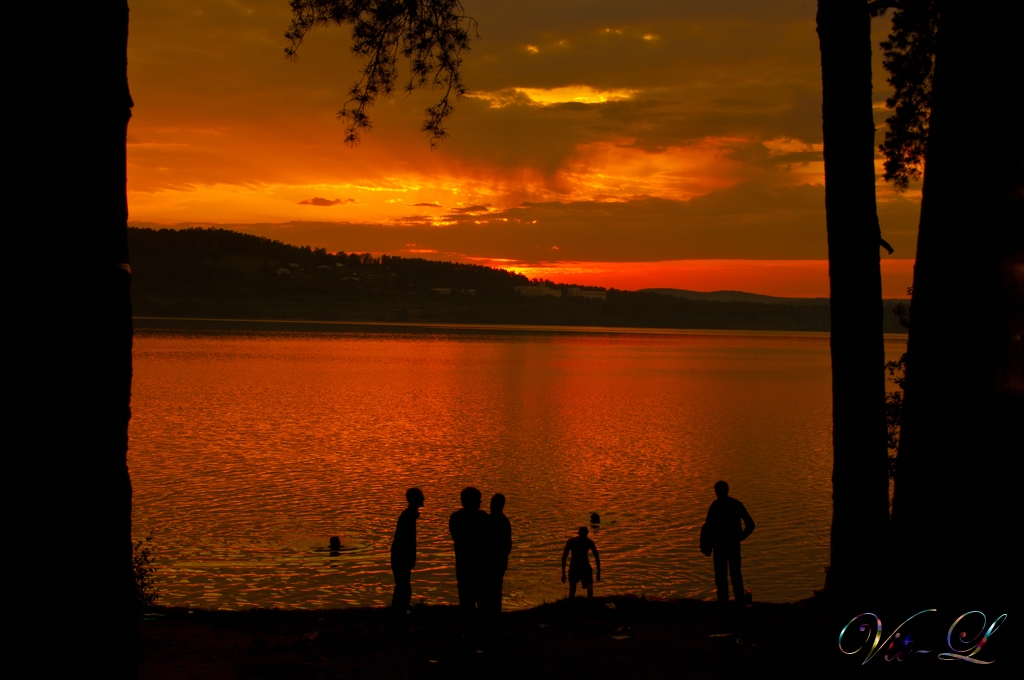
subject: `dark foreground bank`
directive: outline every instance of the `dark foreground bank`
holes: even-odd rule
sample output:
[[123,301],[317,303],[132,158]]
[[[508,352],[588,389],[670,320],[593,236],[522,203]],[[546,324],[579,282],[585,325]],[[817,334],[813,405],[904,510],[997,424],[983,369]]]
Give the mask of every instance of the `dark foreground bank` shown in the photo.
[[863,654],[846,658],[837,650],[836,633],[822,610],[811,602],[792,604],[761,604],[742,610],[721,610],[715,603],[691,601],[653,601],[627,597],[559,602],[524,611],[503,614],[498,630],[473,632],[464,628],[455,607],[435,606],[414,608],[407,626],[391,626],[387,609],[346,609],[301,611],[255,610],[235,612],[159,608],[141,624],[141,678],[481,678],[698,678],[913,677],[1005,677],[1000,666],[974,666],[968,663],[943,663],[926,654],[905,662],[886,662],[881,654],[862,667]]

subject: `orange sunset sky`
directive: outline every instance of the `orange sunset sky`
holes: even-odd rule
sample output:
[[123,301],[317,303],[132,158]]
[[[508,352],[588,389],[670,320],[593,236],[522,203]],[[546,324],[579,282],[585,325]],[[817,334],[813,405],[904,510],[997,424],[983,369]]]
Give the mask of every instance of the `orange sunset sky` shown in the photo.
[[[347,27],[310,33],[295,62],[283,57],[290,10],[286,0],[132,0],[128,76],[136,108],[127,133],[130,225],[218,225],[299,245],[489,264],[559,281],[624,288],[677,287],[698,290],[730,289],[785,296],[828,295],[820,109],[820,66],[812,0],[707,1],[464,0],[465,11],[479,22],[479,34],[464,62],[464,81],[472,94],[458,104],[448,127],[451,137],[432,152],[421,126],[424,109],[436,100],[429,90],[379,102],[371,111],[374,128],[354,150],[342,144],[346,127],[335,118],[359,72]],[[893,256],[882,254],[884,296],[903,297],[911,279],[920,193],[917,185],[899,196],[878,178],[879,213],[883,235],[895,248]],[[876,44],[888,31],[888,18],[876,19],[875,108],[881,142],[888,90]]]

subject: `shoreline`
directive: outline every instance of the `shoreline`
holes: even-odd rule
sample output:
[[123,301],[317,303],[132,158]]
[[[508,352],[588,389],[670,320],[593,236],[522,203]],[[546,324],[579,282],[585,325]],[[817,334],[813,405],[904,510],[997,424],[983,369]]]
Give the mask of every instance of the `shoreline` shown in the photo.
[[[1002,663],[983,665],[940,661],[938,646],[899,659],[886,660],[888,637],[873,658],[866,661],[867,648],[845,655],[837,648],[838,634],[844,623],[836,620],[819,596],[783,605],[756,602],[747,607],[684,599],[654,599],[626,595],[573,600],[563,599],[528,609],[504,613],[497,620],[468,623],[456,605],[414,605],[408,614],[396,619],[388,607],[302,610],[255,609],[238,611],[151,607],[140,624],[140,676],[143,680],[256,678],[323,679],[459,678],[494,679],[579,678],[589,680],[712,678],[723,680],[766,678],[851,678],[884,677],[915,678],[1010,677],[1016,666],[1008,643],[996,642],[983,656]],[[945,627],[934,630],[933,642],[945,641]],[[884,635],[891,636],[898,624],[887,621]]]
[[305,610],[254,609],[237,611],[154,607],[141,623],[140,678],[370,678],[449,677],[516,678],[524,677],[641,678],[718,677],[833,677],[837,660],[823,608],[814,599],[784,604],[755,603],[747,608],[694,600],[653,600],[628,595],[564,600],[503,614],[496,625],[467,626],[457,605],[415,605],[398,625],[388,607]]
[[[346,321],[189,317],[134,316],[135,330],[200,330],[223,331],[332,332],[341,333],[378,332],[426,332],[524,334],[551,334],[574,335],[581,334],[620,335],[704,336],[709,335],[722,336],[805,337],[828,338],[831,333],[824,331],[735,329],[664,328],[615,326],[571,326],[549,325],[485,324],[430,322]],[[886,338],[905,339],[907,334],[885,333]]]

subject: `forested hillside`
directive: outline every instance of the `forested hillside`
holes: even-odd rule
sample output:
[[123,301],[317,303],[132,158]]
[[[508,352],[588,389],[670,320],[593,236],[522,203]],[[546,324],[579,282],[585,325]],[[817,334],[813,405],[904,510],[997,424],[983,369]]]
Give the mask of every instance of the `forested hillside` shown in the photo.
[[[467,264],[365,254],[329,253],[322,249],[293,246],[269,239],[221,229],[167,229],[129,228],[129,244],[132,262],[134,314],[140,316],[477,323],[826,331],[829,327],[828,305],[696,300],[661,293],[608,290],[606,300],[567,296],[570,283],[547,284],[563,291],[562,297],[521,297],[513,287],[532,284],[525,276],[494,268]],[[887,332],[903,331],[892,314],[884,314]]]

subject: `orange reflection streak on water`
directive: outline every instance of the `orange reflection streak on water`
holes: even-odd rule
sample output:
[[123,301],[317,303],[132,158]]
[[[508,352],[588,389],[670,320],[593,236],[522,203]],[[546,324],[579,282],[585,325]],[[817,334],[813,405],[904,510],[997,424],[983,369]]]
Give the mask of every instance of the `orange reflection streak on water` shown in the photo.
[[[825,334],[709,333],[587,335],[428,332],[399,334],[195,333],[139,332],[136,345],[130,463],[135,492],[134,525],[139,535],[154,529],[164,603],[222,607],[268,606],[299,607],[381,604],[390,600],[389,543],[405,487],[418,484],[428,496],[420,524],[420,558],[414,577],[414,594],[436,603],[455,598],[452,557],[446,522],[462,487],[473,483],[488,495],[505,492],[515,532],[515,549],[506,582],[506,606],[521,607],[563,595],[557,572],[561,543],[595,510],[604,518],[594,537],[602,551],[605,578],[601,591],[703,597],[712,595],[711,564],[696,551],[697,533],[717,478],[727,478],[759,524],[744,552],[745,572],[760,600],[792,600],[820,586],[827,550],[831,459],[828,340]],[[330,535],[339,535],[346,550],[335,557],[323,550]],[[887,354],[902,352],[902,338],[889,340]]]

